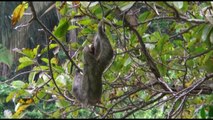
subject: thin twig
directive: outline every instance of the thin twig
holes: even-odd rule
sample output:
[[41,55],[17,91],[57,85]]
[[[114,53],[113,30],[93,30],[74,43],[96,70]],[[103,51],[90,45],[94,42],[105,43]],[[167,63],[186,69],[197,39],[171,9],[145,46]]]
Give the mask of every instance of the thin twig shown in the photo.
[[39,71],[45,72],[49,72],[49,70],[32,70],[28,71],[25,71],[18,74],[9,79],[6,80],[2,82],[0,82],[0,84],[11,82],[13,80],[17,77],[21,75],[33,72],[41,72]]
[[155,99],[140,105],[140,106],[137,107],[123,116],[121,119],[125,119],[127,117],[131,115],[142,108],[157,101],[163,97],[164,97],[164,94],[161,95]]
[[177,10],[172,6],[166,2],[164,2],[166,5],[174,11],[176,18],[180,18],[180,16]]
[[[31,7],[31,10],[33,14],[34,19],[42,26],[45,31],[46,32],[52,35],[52,37],[54,37],[58,43],[59,44],[60,44],[64,51],[67,56],[69,56],[68,58],[70,58],[70,60],[76,68],[80,71],[83,71],[79,68],[78,67],[75,63],[74,63],[70,57],[68,53],[60,41],[50,32],[48,28],[46,28],[46,27],[38,18],[36,14],[36,12],[32,2],[29,2],[29,6]],[[51,67],[51,63],[50,59],[51,61],[49,54],[48,55],[48,60],[49,64],[50,72],[53,82],[61,95],[67,100],[70,101],[74,101],[72,100],[69,98],[68,98],[65,96],[64,95],[60,90],[54,78],[53,74],[52,65]],[[49,42],[47,42],[48,44],[48,48],[47,48],[49,52]]]
[[111,106],[111,108],[109,108],[107,112],[100,118],[103,119],[110,113],[110,112],[114,107],[128,97],[129,96],[124,96],[124,97]]
[[99,1],[99,4],[101,8],[102,12],[102,18],[106,17],[105,16],[105,14],[102,3]]
[[187,29],[181,32],[174,35],[168,38],[171,39],[172,39],[178,36],[188,32],[190,30],[199,25],[194,25],[192,26],[191,26]]
[[47,41],[47,49],[48,53],[47,51],[48,55],[48,65],[49,63],[50,74],[54,84],[59,92],[63,97],[69,101],[74,101],[64,95],[58,86],[54,77],[53,72],[51,61],[51,59],[49,53],[50,50],[49,45],[49,40],[45,40]]
[[174,112],[175,106],[176,104],[181,97],[176,98],[172,105],[171,110],[168,114],[168,118],[170,118],[177,113],[177,110],[178,112],[180,108],[181,110],[181,107],[185,101],[186,100],[186,96],[183,96],[183,100],[182,98],[180,105],[177,107],[176,112],[175,110]]
[[210,52],[213,50],[213,47],[212,47],[207,50],[203,52],[193,56],[188,57],[187,60],[193,59],[197,57],[201,56]]
[[173,114],[170,114],[175,117],[180,114],[181,110],[182,110],[184,105],[187,98],[187,96],[184,96],[183,99],[182,99],[180,104],[176,110],[176,111],[173,112]]
[[155,9],[158,9],[156,7],[154,8],[150,5],[146,2],[148,1],[145,1],[145,4],[149,7],[158,15],[159,15],[159,12]]
[[[146,58],[147,62],[148,66],[149,64],[150,69],[155,76],[156,79],[159,80],[157,79],[161,78],[161,77],[160,73],[156,65],[153,60],[153,59],[149,53],[145,46],[145,44],[142,39],[142,38],[137,30],[129,24],[128,22],[125,18],[125,22],[128,23],[128,27],[129,25],[130,30],[132,30],[136,35],[141,46],[141,50],[144,54]],[[164,86],[162,86],[165,91],[167,88],[163,83],[162,85]]]
[[33,17],[33,19],[37,21],[46,32],[50,34],[61,47],[64,52],[71,62],[78,70],[78,71],[83,72],[83,70],[79,68],[75,62],[73,61],[68,52],[65,48],[63,44],[58,40],[56,36],[52,34],[52,33],[40,20],[37,16],[35,9],[32,2],[29,2],[29,6],[31,7],[31,10],[33,14],[34,19]]

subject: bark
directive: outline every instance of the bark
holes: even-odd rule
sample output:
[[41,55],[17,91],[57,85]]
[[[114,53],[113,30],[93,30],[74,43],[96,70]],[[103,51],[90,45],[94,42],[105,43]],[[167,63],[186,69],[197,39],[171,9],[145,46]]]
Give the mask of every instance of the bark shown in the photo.
[[[3,1],[5,2],[0,2],[0,9],[1,7],[0,16],[0,27],[1,25],[0,34],[0,44],[1,44],[9,49],[11,54],[14,55],[14,63],[17,64],[19,55],[16,53],[12,51],[12,49],[17,48],[32,48],[36,46],[37,44],[44,45],[45,43],[45,37],[43,32],[39,32],[38,29],[41,29],[37,22],[33,22],[28,26],[23,27],[16,30],[12,27],[11,20],[10,16],[12,15],[13,11],[17,5],[21,3],[22,2],[17,2],[15,1],[11,2]],[[59,21],[58,18],[56,9],[53,9],[50,11],[41,18],[42,22],[51,30],[53,30],[54,26],[57,25],[58,21]],[[52,2],[33,2],[35,8],[38,15],[39,16],[50,6]],[[0,71],[0,76],[4,76],[6,77],[14,70],[9,70],[7,66],[5,65],[0,64],[0,69],[4,71]],[[30,20],[32,16],[26,15],[22,16],[24,17],[15,25],[25,24]],[[30,8],[26,9],[26,13],[31,13]]]

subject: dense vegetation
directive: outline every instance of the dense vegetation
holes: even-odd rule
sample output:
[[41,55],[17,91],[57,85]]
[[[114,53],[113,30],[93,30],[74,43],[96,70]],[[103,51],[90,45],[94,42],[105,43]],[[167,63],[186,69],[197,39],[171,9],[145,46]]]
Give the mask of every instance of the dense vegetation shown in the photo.
[[[56,2],[43,13],[48,14],[49,9],[56,8],[60,16],[60,21],[55,27],[53,31],[48,30],[46,26],[41,21],[34,8],[33,2],[24,2],[16,7],[12,15],[11,24],[15,27],[27,9],[31,9],[32,18],[29,22],[38,22],[42,30],[38,31],[46,35],[46,39],[40,40],[47,44],[43,45],[38,45],[33,48],[17,48],[13,50],[21,55],[16,68],[17,74],[10,78],[0,77],[0,117],[3,118],[213,118],[213,45],[213,2],[184,1],[174,2],[82,2],[77,1],[73,2]],[[98,22],[104,18],[106,22],[105,27],[105,31],[113,48],[114,54],[113,60],[110,65],[104,73],[102,78],[103,84],[103,90],[101,99],[101,103],[91,106],[86,107],[81,105],[72,94],[72,85],[76,70],[83,67],[82,51],[85,46],[91,44],[94,37],[97,31]],[[5,64],[12,69],[13,60],[7,49],[1,45],[0,48],[0,60],[1,64]],[[72,36],[67,37],[67,34],[75,30],[77,36],[75,41]],[[19,77],[27,74],[26,78]],[[26,27],[24,25],[18,27]]]

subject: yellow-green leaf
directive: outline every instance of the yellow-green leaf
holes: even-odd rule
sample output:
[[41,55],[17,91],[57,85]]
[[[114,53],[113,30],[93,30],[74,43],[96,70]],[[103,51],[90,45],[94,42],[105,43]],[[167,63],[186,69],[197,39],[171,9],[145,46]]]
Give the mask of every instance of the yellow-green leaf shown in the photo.
[[20,63],[29,62],[33,62],[30,58],[26,57],[23,57],[19,58],[19,60]]
[[91,20],[89,19],[86,19],[78,21],[79,24],[83,25],[87,25],[91,24]]
[[52,115],[53,118],[59,118],[61,114],[60,110],[56,110],[58,111],[55,111]]
[[14,92],[10,92],[6,99],[6,102],[8,102],[14,98],[16,94],[15,90]]
[[26,108],[30,106],[31,105],[22,105],[19,103],[18,103],[15,108],[16,108],[15,111],[16,111],[14,115],[13,116],[13,117],[18,118],[20,117],[21,119],[20,115],[22,112],[23,114],[23,112]]
[[58,63],[58,59],[56,58],[52,58],[51,61],[51,63],[57,65]]
[[79,111],[74,111],[73,113],[72,111],[72,115],[75,119],[75,117],[78,117]]
[[17,69],[18,70],[20,70],[30,65],[35,64],[33,62],[29,61],[25,62],[24,62],[19,65]]
[[72,30],[80,27],[78,26],[72,25],[70,26],[69,26],[68,30]]

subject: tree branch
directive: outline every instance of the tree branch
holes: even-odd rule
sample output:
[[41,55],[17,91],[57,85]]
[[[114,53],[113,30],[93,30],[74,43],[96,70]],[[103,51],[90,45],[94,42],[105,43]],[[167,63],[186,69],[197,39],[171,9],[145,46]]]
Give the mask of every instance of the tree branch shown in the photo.
[[188,32],[190,30],[199,25],[195,25],[191,26],[187,29],[174,35],[168,38],[171,39],[172,39],[178,36]]
[[77,71],[83,72],[76,64],[69,55],[68,51],[67,51],[62,43],[58,40],[56,36],[52,34],[52,33],[40,20],[37,15],[34,7],[32,2],[29,2],[29,6],[31,7],[31,10],[33,14],[33,19],[37,21],[46,32],[50,34],[61,47],[64,52],[73,65],[79,70]]
[[17,77],[21,75],[33,72],[40,72],[40,71],[44,72],[48,72],[48,70],[29,70],[31,71],[26,71],[19,73],[11,78],[9,79],[4,80],[6,81],[0,82],[0,84],[1,84],[10,82]]
[[[79,68],[78,67],[74,62],[73,62],[68,53],[62,44],[49,30],[39,19],[37,16],[35,9],[32,2],[29,2],[29,7],[30,5],[33,15],[33,19],[37,21],[42,27],[45,31],[45,32],[49,33],[52,37],[54,37],[55,40],[56,38],[57,43],[60,44],[66,55],[69,56],[69,57],[71,61],[76,67],[77,68],[80,70],[83,71]],[[64,95],[60,90],[54,78],[51,64],[50,60],[51,60],[50,56],[49,55],[49,51],[48,53],[48,59],[50,71],[51,77],[53,81],[53,82],[61,95],[67,100],[69,101],[73,101],[69,98],[68,98],[65,96]],[[48,44],[48,52],[49,50],[49,42],[47,42]]]
[[[156,65],[153,60],[153,59],[147,50],[145,46],[145,44],[142,39],[142,38],[137,30],[129,24],[129,22],[125,19],[124,19],[127,24],[129,27],[131,31],[133,31],[136,35],[141,46],[141,50],[144,54],[146,58],[147,62],[148,65],[150,69],[155,76],[155,77],[159,82],[159,78],[161,78],[160,72],[159,71]],[[161,84],[164,90],[165,90],[168,88],[163,84]]]
[[142,104],[131,111],[129,112],[120,119],[123,119],[131,115],[142,108],[146,106],[155,102],[164,97],[164,94],[161,95],[155,99],[150,101],[143,104]]
[[213,47],[212,47],[207,50],[203,52],[193,56],[188,57],[187,60],[193,59],[202,55],[207,54],[207,53],[212,51],[213,49]]

